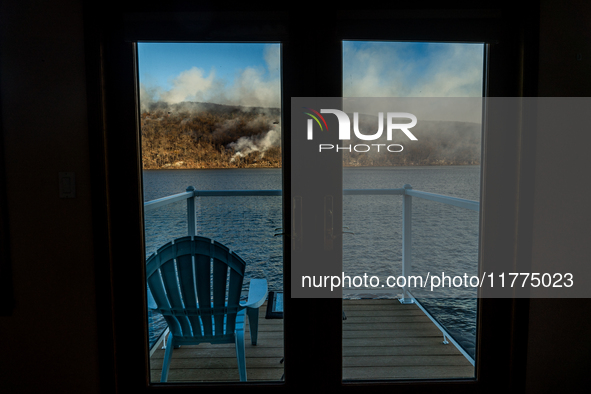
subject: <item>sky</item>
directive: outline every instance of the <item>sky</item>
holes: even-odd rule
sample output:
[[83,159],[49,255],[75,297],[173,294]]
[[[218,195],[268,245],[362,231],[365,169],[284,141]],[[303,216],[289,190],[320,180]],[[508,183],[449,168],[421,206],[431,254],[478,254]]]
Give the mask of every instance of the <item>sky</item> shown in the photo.
[[[195,101],[250,106],[279,107],[281,102],[280,83],[280,44],[246,43],[138,43],[140,94],[142,106],[154,101],[165,101],[171,104],[187,101]],[[343,41],[343,97],[480,97],[482,93],[483,67],[483,44]]]
[[165,101],[171,104],[188,101],[211,102],[221,104],[230,104],[250,106],[280,107],[280,44],[244,43],[138,43],[138,61],[140,85],[140,99],[143,105],[151,101]]
[[484,44],[445,43],[389,42],[344,41],[343,46],[343,97],[482,97]]

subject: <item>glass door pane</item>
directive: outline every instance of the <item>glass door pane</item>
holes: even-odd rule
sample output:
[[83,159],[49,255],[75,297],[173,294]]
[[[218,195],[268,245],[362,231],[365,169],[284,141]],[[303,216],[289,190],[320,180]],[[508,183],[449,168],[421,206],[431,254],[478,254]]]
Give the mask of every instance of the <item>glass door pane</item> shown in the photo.
[[[454,285],[453,278],[478,275],[482,97],[484,76],[484,44],[343,41],[343,84],[344,110],[351,118],[352,138],[343,142],[343,226],[346,233],[343,237],[343,278],[350,277],[350,281],[343,280],[343,380],[474,378],[475,374],[477,295],[475,288]],[[390,129],[391,123],[409,124],[405,132],[402,128]]]
[[[144,220],[149,300],[153,297],[149,312],[151,382],[160,382],[164,374],[167,382],[250,381],[279,381],[283,373],[283,308],[283,269],[282,236],[274,236],[282,232],[282,191],[280,43],[138,43],[138,64],[144,205]],[[169,363],[165,346],[172,351]],[[242,360],[244,353],[245,368],[238,367]],[[248,292],[260,289],[256,297]],[[244,344],[234,341],[242,335]],[[249,310],[240,306],[251,302]]]

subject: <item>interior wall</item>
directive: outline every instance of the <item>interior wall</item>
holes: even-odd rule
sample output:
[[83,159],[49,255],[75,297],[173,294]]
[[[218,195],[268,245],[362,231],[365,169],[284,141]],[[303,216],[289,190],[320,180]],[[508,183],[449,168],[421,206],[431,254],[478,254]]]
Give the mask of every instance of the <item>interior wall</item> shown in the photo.
[[[95,393],[99,391],[97,332],[92,234],[83,24],[81,3],[75,0],[43,1],[0,2],[0,85],[4,139],[13,279],[16,302],[13,315],[0,317],[0,329],[3,339],[0,361],[0,391],[8,393],[46,393],[51,392],[74,393]],[[76,198],[64,199],[59,197],[58,172],[75,172]]]
[[[591,133],[569,128],[551,131],[547,129],[536,134],[535,189],[532,260],[535,266],[559,268],[561,261],[584,265],[590,264],[591,248],[591,205],[588,200],[591,193],[591,172],[588,149],[591,144]],[[528,342],[527,389],[528,393],[588,392],[589,387],[589,357],[591,353],[591,299],[531,299],[530,304],[530,317]],[[591,3],[583,1],[542,0],[540,17],[539,76],[538,88],[540,97],[591,97]]]
[[[0,88],[6,162],[11,251],[16,304],[13,316],[0,316],[0,331],[4,338],[0,369],[1,390],[5,392],[32,392],[95,393],[99,391],[98,356],[91,209],[82,8],[78,0],[41,1],[28,0],[16,2],[2,2],[0,6]],[[574,130],[560,130],[558,134],[537,135],[533,251],[533,260],[551,263],[566,258],[587,263],[591,254],[588,220],[591,214],[587,196],[591,195],[587,148],[590,144],[590,133],[583,135]],[[527,380],[527,391],[533,393],[565,391],[580,392],[579,385],[589,379],[587,362],[591,351],[590,300],[532,300],[530,304]],[[586,96],[591,89],[590,3],[574,0],[568,5],[558,0],[543,0],[541,11],[539,90],[540,96]],[[76,172],[76,199],[60,199],[58,191],[58,172]]]

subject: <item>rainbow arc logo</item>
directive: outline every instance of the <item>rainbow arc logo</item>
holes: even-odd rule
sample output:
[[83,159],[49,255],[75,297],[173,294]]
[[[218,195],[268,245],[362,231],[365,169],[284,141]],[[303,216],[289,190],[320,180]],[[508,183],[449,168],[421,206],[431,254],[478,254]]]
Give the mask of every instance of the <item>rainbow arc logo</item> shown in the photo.
[[[318,117],[321,119],[325,126],[327,131],[328,131],[328,127],[324,118],[320,113],[315,110],[311,108],[305,107],[303,107],[303,108],[313,112],[314,114],[308,112],[304,112],[304,114],[306,114],[310,116],[317,122],[321,129],[321,131],[324,131],[322,124],[318,118]],[[317,116],[313,115],[316,114]]]

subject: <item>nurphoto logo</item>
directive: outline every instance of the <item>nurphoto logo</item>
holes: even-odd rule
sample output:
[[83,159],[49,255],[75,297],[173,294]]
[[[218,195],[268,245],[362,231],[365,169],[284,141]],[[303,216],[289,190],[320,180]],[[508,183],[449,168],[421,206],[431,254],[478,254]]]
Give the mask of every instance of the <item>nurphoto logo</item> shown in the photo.
[[[351,140],[351,124],[349,116],[344,111],[333,109],[320,109],[320,112],[308,107],[302,107],[311,112],[303,112],[312,118],[307,120],[307,140],[313,140],[313,135],[314,121],[317,123],[321,131],[328,131],[328,126],[326,121],[321,114],[326,113],[336,115],[339,126],[339,140]],[[416,116],[410,113],[402,112],[388,112],[386,116],[386,137],[388,141],[392,140],[394,130],[401,130],[412,142],[418,139],[408,130],[417,124],[417,120]],[[342,146],[330,144],[319,144],[319,152],[326,150],[333,150],[337,152],[340,150],[345,150],[359,152],[368,152],[374,147],[379,152],[381,147],[386,147],[387,152],[402,152],[403,146],[399,144],[359,144],[346,146]],[[373,134],[362,134],[359,128],[359,116],[358,112],[354,112],[353,129],[354,134],[359,140],[368,141],[373,141],[378,139],[382,136],[384,129],[384,112],[378,112],[378,130]],[[394,119],[410,119],[410,123],[394,123]]]

